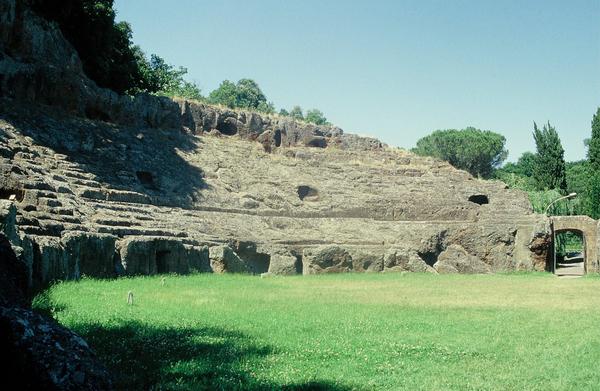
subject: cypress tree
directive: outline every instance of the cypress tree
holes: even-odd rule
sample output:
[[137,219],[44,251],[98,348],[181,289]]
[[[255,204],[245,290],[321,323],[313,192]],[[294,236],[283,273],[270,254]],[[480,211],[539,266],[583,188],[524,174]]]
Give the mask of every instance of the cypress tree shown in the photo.
[[588,158],[590,170],[590,177],[588,181],[586,194],[588,209],[588,213],[591,217],[596,219],[600,218],[600,106],[592,119],[591,125],[592,131],[588,146]]
[[591,125],[592,131],[591,138],[589,139],[588,150],[588,157],[590,164],[591,168],[596,171],[600,171],[600,106],[597,111],[593,117]]
[[536,145],[537,152],[533,169],[533,175],[536,185],[539,190],[554,189],[567,190],[566,171],[566,167],[564,159],[564,150],[557,132],[554,127],[551,126],[549,122],[540,130],[534,121],[534,128],[533,135]]

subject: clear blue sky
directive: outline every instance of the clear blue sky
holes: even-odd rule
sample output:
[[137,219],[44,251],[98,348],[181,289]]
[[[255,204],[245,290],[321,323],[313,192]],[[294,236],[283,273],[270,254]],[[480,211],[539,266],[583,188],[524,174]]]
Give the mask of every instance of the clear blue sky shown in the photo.
[[549,120],[559,131],[568,161],[585,158],[584,138],[589,137],[591,119],[600,103],[600,0],[527,1],[481,0],[465,1],[335,0],[230,0],[216,1],[116,0],[117,18],[131,23],[134,33],[133,39],[147,54],[156,53],[172,64],[188,68],[188,79],[197,83],[206,95],[223,80],[254,79],[277,108],[296,106],[321,109],[330,120],[348,132],[375,136],[392,145],[410,148],[420,138],[437,129],[475,127],[496,131],[506,137],[510,160],[516,160],[522,152],[535,149],[531,134],[533,121],[541,123]]

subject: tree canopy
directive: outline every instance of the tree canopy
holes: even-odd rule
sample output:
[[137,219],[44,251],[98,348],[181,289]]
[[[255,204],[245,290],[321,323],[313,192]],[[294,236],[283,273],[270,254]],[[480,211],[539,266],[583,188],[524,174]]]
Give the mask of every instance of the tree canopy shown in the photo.
[[564,151],[558,134],[555,129],[549,122],[540,129],[534,121],[534,128],[533,135],[537,151],[535,161],[533,168],[533,176],[538,190],[556,189],[567,190],[566,171],[566,167],[564,159]]
[[594,170],[600,171],[600,106],[596,112],[593,116],[591,124],[591,137],[588,142],[588,159],[591,165]]
[[142,50],[132,43],[132,31],[130,25],[124,21],[116,23],[112,0],[30,0],[33,8],[41,16],[57,24],[63,34],[78,52],[84,71],[89,78],[95,81],[98,86],[111,89],[120,94],[136,94],[142,92],[181,96],[194,99],[201,99],[200,89],[193,83],[185,81],[182,77],[188,72],[184,67],[175,68],[156,55],[152,55],[149,60]]
[[256,82],[251,79],[242,79],[235,83],[225,79],[218,88],[211,92],[208,97],[208,102],[215,104],[221,104],[231,108],[235,108],[252,109],[267,113],[273,113],[275,109],[272,103],[268,102],[266,97]]
[[471,127],[460,130],[452,129],[438,130],[418,141],[413,151],[420,155],[436,157],[447,161],[455,167],[469,172],[473,175],[485,178],[491,177],[494,171],[506,158],[508,153],[505,147],[506,140],[504,136],[488,130],[484,131]]

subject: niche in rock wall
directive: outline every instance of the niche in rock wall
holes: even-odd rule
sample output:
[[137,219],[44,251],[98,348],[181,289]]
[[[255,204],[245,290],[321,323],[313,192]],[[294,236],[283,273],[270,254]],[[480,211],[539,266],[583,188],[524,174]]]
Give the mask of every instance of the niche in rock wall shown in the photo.
[[0,199],[10,200],[20,202],[23,200],[24,196],[24,192],[22,189],[12,188],[0,188]]
[[258,252],[254,243],[248,242],[239,242],[237,248],[236,253],[244,262],[253,274],[260,274],[268,272],[271,258],[269,254],[262,253]]
[[141,184],[145,187],[151,189],[155,189],[159,188],[156,185],[153,174],[151,172],[147,171],[136,171],[136,175]]
[[300,185],[297,189],[297,193],[301,201],[314,201],[318,200],[319,196],[318,190],[314,188],[307,185]]
[[101,121],[108,122],[111,120],[110,116],[105,112],[95,107],[93,107],[89,106],[85,108],[85,114],[88,119]]
[[274,133],[274,140],[276,148],[281,146],[281,138],[282,140],[281,132],[278,128]]
[[221,134],[228,135],[233,135],[237,134],[238,131],[236,121],[234,118],[229,117],[222,121],[219,121],[216,127],[216,128]]
[[479,205],[489,204],[489,199],[487,195],[481,194],[474,194],[476,195],[471,195],[468,199],[468,201],[475,203]]
[[168,257],[170,253],[170,251],[157,251],[156,254],[156,272],[159,274],[169,273]]

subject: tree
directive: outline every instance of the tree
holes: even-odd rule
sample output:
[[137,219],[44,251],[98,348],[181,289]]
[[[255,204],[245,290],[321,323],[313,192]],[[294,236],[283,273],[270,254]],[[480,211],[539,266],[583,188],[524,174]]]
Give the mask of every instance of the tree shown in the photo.
[[533,169],[533,176],[536,186],[539,190],[556,189],[567,190],[566,171],[564,156],[564,150],[557,132],[554,127],[551,126],[549,122],[540,130],[534,121],[534,128],[533,135],[537,150],[535,162]]
[[113,8],[113,0],[32,0],[32,7],[39,14],[46,19],[56,22],[64,35],[77,51],[82,62],[85,73],[100,86],[109,88],[119,93],[124,93],[133,88],[139,87],[138,83],[141,81],[138,60],[131,42],[132,34],[130,25],[125,22],[115,23],[115,12]]
[[248,79],[242,79],[238,81],[236,88],[237,87],[236,107],[244,108],[257,109],[262,105],[268,105],[266,97],[263,93],[258,85],[254,80]]
[[282,108],[281,108],[279,112],[279,115],[282,116],[289,116],[290,114],[286,109]]
[[290,117],[291,117],[297,120],[304,120],[304,117],[303,112],[301,107],[296,105],[291,109],[289,113]]
[[600,107],[599,107],[593,117],[591,125],[592,131],[591,137],[588,142],[588,159],[593,170],[600,171]]
[[588,200],[588,212],[589,216],[595,219],[600,219],[600,171],[595,171],[594,173],[588,182],[587,198]]
[[57,23],[63,34],[78,52],[85,74],[101,87],[109,88],[120,94],[154,93],[198,99],[202,98],[200,90],[195,84],[182,80],[187,70],[181,67],[175,68],[156,55],[152,55],[149,61],[140,48],[132,44],[132,27],[126,22],[115,23],[115,12],[113,8],[113,0],[30,0],[33,8],[41,17]]
[[524,152],[516,163],[507,163],[502,167],[496,170],[494,174],[494,177],[503,181],[512,188],[516,188],[527,191],[534,190],[535,186],[532,176],[535,159],[535,154],[531,152]]
[[447,161],[457,168],[466,170],[475,176],[490,178],[495,170],[506,158],[509,152],[504,148],[506,140],[504,136],[490,131],[484,131],[471,127],[460,130],[451,129],[445,130],[438,130],[419,140],[412,151],[420,155],[436,157]]
[[237,88],[235,84],[228,80],[224,80],[219,87],[210,93],[208,97],[209,102],[215,104],[221,104],[226,106],[230,108],[235,108],[237,103]]
[[519,158],[516,164],[510,163],[506,164],[505,168],[510,171],[520,175],[530,177],[533,175],[533,171],[535,163],[535,154],[531,152],[527,151],[522,154]]
[[208,99],[210,103],[217,104],[221,104],[231,108],[236,108],[253,109],[269,113],[275,112],[273,104],[267,101],[266,97],[256,82],[250,79],[241,79],[235,84],[228,80],[223,81],[218,88],[210,93]]
[[323,114],[320,110],[316,109],[311,109],[313,110],[308,110],[304,119],[308,122],[311,123],[318,125],[324,125],[328,124],[326,117]]

